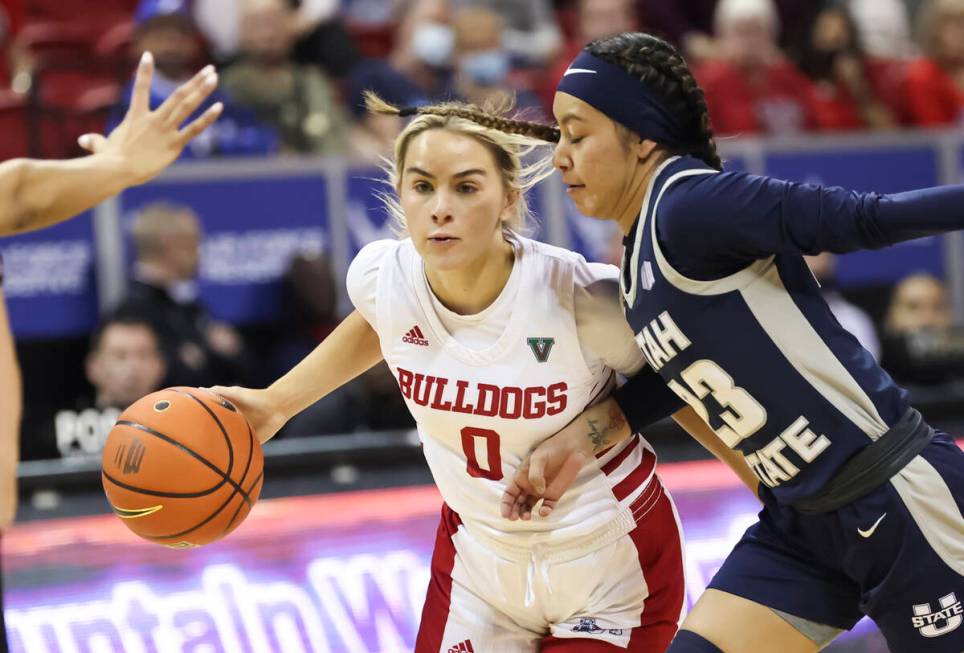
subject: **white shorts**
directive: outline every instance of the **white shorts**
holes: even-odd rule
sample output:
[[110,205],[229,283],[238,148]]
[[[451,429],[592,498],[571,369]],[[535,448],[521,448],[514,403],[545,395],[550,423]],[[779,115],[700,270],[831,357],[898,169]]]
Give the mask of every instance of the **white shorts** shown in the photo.
[[444,504],[431,566],[432,573],[414,653],[500,653],[630,651],[637,653],[662,653],[668,646],[685,614],[682,536],[673,502],[655,476],[632,506],[637,528],[601,548],[575,557],[537,551],[512,559],[471,537],[457,514]]

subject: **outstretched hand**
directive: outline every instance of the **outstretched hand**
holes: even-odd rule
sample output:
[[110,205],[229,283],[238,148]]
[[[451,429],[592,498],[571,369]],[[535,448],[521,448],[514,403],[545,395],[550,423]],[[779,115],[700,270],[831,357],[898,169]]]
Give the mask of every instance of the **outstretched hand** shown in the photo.
[[194,138],[216,121],[224,107],[220,102],[211,106],[200,116],[182,127],[186,119],[194,113],[216,88],[218,78],[213,66],[207,66],[178,88],[155,110],[150,110],[150,92],[155,63],[151,54],[147,51],[142,57],[137,69],[129,108],[122,122],[106,137],[100,134],[84,134],[77,140],[81,147],[92,153],[116,157],[137,185],[153,178],[179,157],[185,146]]

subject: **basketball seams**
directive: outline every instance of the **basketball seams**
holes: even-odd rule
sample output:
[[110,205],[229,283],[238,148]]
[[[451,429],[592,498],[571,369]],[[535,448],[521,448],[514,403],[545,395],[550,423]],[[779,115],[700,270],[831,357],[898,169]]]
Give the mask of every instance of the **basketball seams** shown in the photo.
[[[243,489],[229,476],[230,469],[226,472],[222,470],[202,456],[188,447],[168,436],[142,424],[128,420],[118,420],[115,424],[131,427],[154,436],[179,448],[206,466],[217,474],[222,477],[222,481],[214,487],[208,490],[207,493],[213,492],[221,487],[225,483],[229,483],[238,491],[243,493]],[[120,482],[116,484],[123,486]]]
[[210,409],[205,402],[193,394],[180,389],[172,388],[174,392],[188,396],[204,409],[215,421],[225,440],[228,450],[229,460],[225,474],[229,477],[233,470],[234,458],[233,446],[225,428],[219,417]]
[[[148,496],[188,500],[211,495],[227,485],[232,488],[229,494],[218,506],[199,522],[179,532],[160,535],[141,535],[147,539],[160,543],[181,539],[194,532],[203,541],[212,541],[226,535],[247,516],[257,499],[264,476],[263,463],[259,452],[259,465],[254,465],[255,437],[252,427],[236,409],[221,402],[219,404],[239,414],[248,431],[248,457],[242,469],[239,457],[237,461],[241,477],[236,481],[231,477],[236,463],[234,445],[243,446],[240,442],[235,442],[232,438],[237,439],[235,421],[223,422],[213,406],[209,406],[206,397],[200,397],[191,392],[177,388],[168,388],[167,392],[172,392],[189,397],[209,415],[221,433],[228,450],[228,458],[226,471],[209,460],[204,453],[140,422],[126,419],[118,420],[115,426],[130,428],[173,446],[182,453],[200,462],[221,478],[213,487],[193,492],[172,492],[146,489],[123,482],[102,468],[102,477],[106,485],[113,485],[125,491]],[[211,539],[207,534],[213,534],[212,527],[216,527],[216,518],[222,517],[236,496],[240,496],[241,500],[219,535]],[[248,475],[257,467],[261,467],[257,476],[248,484]],[[147,418],[139,416],[134,418],[142,420]],[[232,427],[230,435],[226,426]]]

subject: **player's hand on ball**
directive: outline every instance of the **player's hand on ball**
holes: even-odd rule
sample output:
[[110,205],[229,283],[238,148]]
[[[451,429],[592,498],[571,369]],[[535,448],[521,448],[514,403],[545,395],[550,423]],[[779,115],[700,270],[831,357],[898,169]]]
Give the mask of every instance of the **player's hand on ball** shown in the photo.
[[538,502],[542,499],[542,504],[538,508],[539,517],[547,517],[573,482],[585,463],[593,454],[585,447],[584,440],[575,437],[565,429],[546,440],[533,450],[516,472],[502,496],[501,505],[501,515],[513,521],[520,519],[529,520]]
[[272,438],[286,422],[287,418],[281,411],[267,390],[246,388],[237,386],[214,386],[203,389],[221,396],[237,406],[254,430],[259,441],[263,444]]
[[143,183],[151,179],[178,158],[186,145],[215,121],[224,109],[221,103],[214,104],[199,117],[186,125],[182,125],[217,87],[217,74],[212,66],[208,66],[180,86],[155,110],[150,110],[149,102],[154,63],[150,53],[145,53],[137,68],[129,110],[120,124],[106,137],[100,134],[85,134],[78,139],[80,146],[91,153],[115,158],[126,173],[131,175],[133,184]]

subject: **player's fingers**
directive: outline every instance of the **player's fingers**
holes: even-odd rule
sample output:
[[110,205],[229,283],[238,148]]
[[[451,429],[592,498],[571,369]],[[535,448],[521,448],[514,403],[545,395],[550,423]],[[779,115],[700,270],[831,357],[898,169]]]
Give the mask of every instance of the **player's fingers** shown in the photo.
[[545,492],[546,485],[545,472],[545,466],[546,462],[544,456],[537,452],[530,456],[529,460],[528,481],[533,493],[540,496]]
[[573,451],[567,457],[565,461],[545,491],[544,496],[554,502],[559,500],[565,492],[571,485],[585,464],[586,457],[584,453],[580,451]]
[[549,499],[544,499],[542,506],[539,507],[538,514],[543,518],[548,516],[552,511],[555,507],[557,502],[553,500]]
[[179,86],[161,105],[155,112],[164,125],[179,127],[181,122],[175,123],[172,119],[174,114],[184,103],[196,101],[195,109],[203,98],[199,93],[194,93],[208,80],[208,75],[214,73],[214,66],[207,66],[195,74],[192,78]]
[[190,123],[180,131],[182,138],[182,144],[185,145],[201,133],[217,120],[223,111],[223,103],[217,102],[206,110],[201,116]]
[[[189,116],[191,116],[216,88],[218,80],[218,76],[215,72],[211,72],[205,78],[199,87],[195,88],[178,106],[176,106],[169,119],[169,125],[176,127],[180,127]],[[185,133],[185,129],[180,132],[183,136]],[[216,112],[218,113],[222,110],[217,108]],[[204,120],[203,116],[197,120]],[[213,122],[213,118],[209,121]],[[208,108],[213,109],[213,106]]]
[[502,517],[512,519],[512,515],[515,507],[521,495],[522,491],[518,484],[512,479],[504,491],[500,503],[500,510]]
[[149,112],[149,99],[154,67],[153,55],[149,52],[144,52],[137,67],[133,86],[130,106],[128,114],[135,117]]
[[94,133],[89,133],[78,136],[78,144],[85,150],[92,153],[96,153],[101,150],[108,140],[103,135]]

